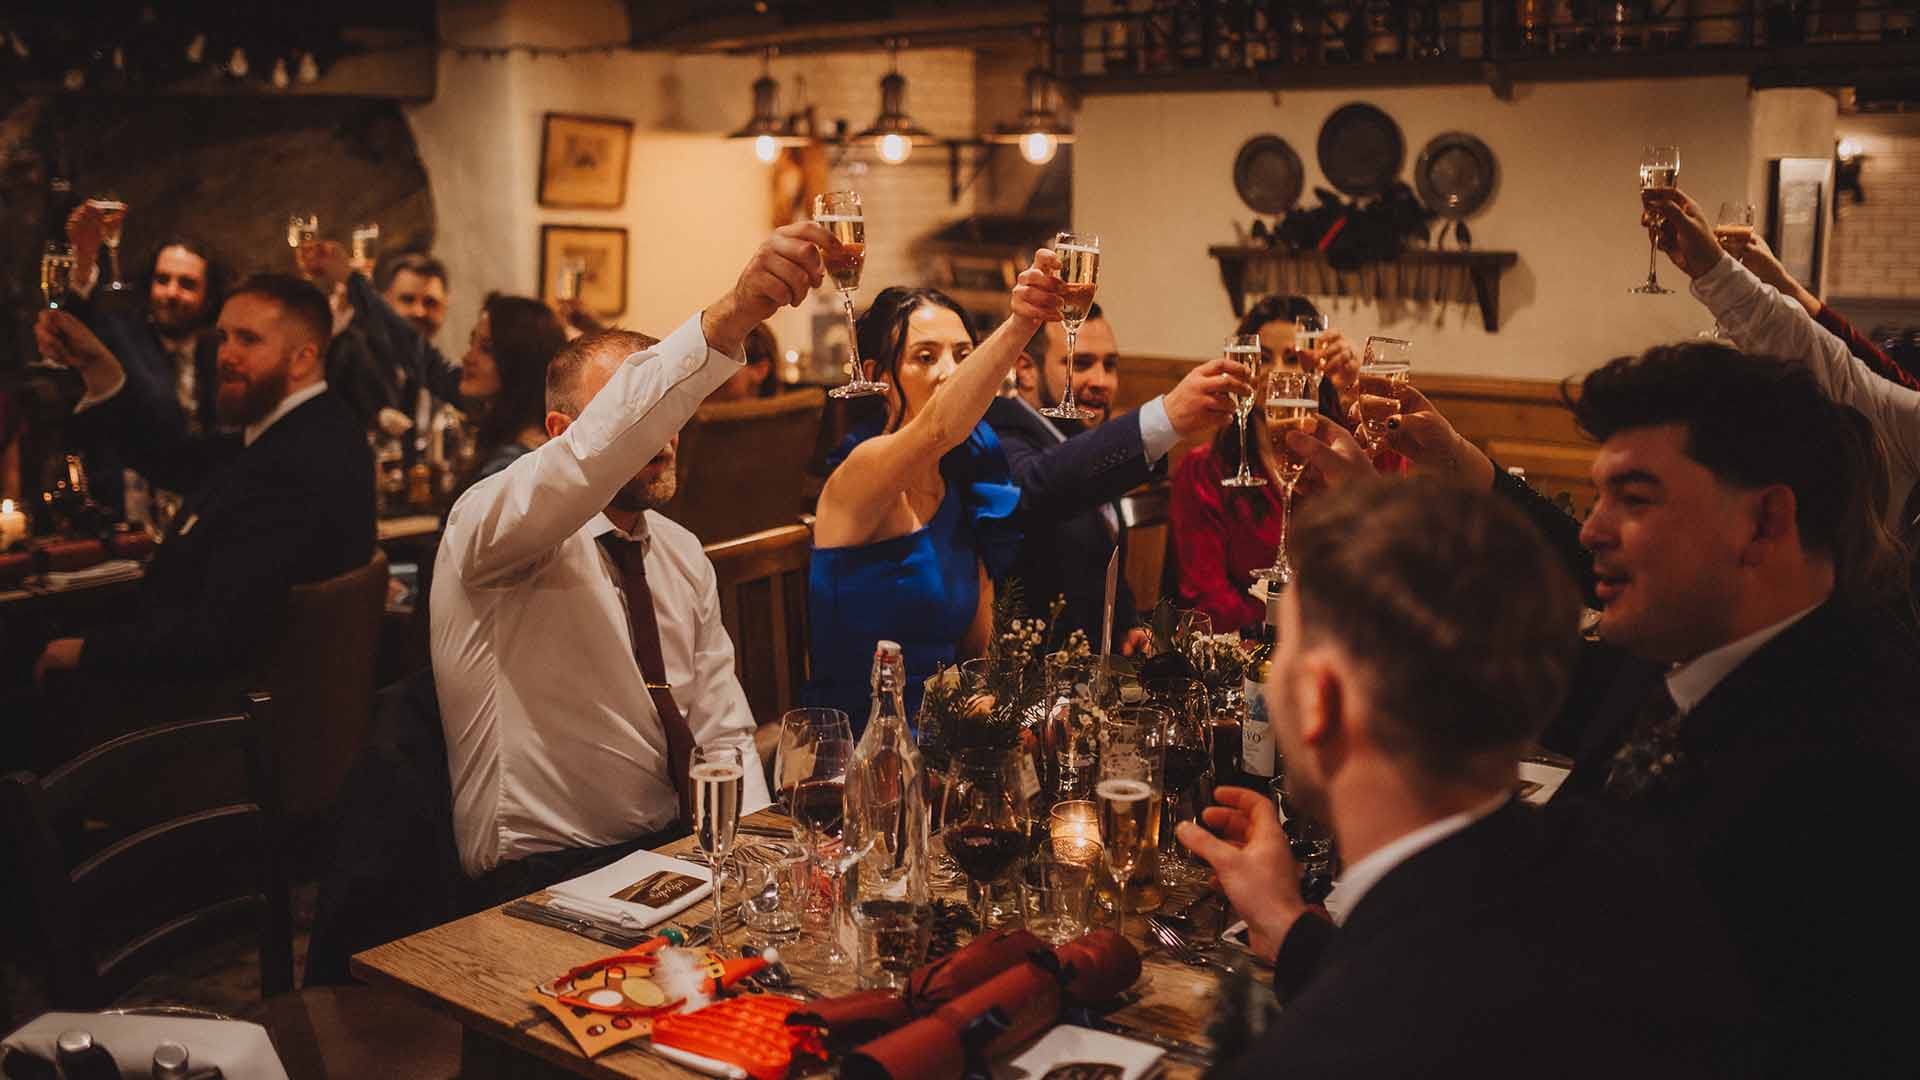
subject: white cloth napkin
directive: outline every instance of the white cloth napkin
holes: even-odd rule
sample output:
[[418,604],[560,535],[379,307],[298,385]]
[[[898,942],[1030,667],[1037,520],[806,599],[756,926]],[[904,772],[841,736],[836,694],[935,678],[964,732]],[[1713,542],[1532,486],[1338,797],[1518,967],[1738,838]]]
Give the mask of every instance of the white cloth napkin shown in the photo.
[[995,1080],[1039,1080],[1054,1066],[1071,1063],[1104,1063],[1123,1067],[1123,1080],[1140,1080],[1153,1070],[1164,1053],[1160,1048],[1118,1035],[1073,1025],[1060,1025],[1053,1028],[1010,1060],[994,1063],[992,1070]]
[[[666,921],[709,895],[712,891],[711,874],[707,867],[650,851],[639,850],[603,868],[551,887],[551,906],[558,910],[614,922],[635,929],[645,929]],[[613,894],[659,871],[669,871],[701,879],[705,882],[667,905],[656,907],[612,899]]]
[[146,1077],[151,1071],[153,1051],[163,1041],[179,1042],[188,1049],[191,1069],[218,1067],[226,1080],[287,1080],[287,1075],[264,1028],[255,1023],[166,1016],[49,1012],[25,1025],[3,1040],[7,1050],[25,1052],[51,1063],[56,1059],[56,1043],[60,1033],[77,1029],[91,1033],[97,1045],[107,1048],[123,1076]]
[[1544,805],[1551,800],[1561,785],[1570,774],[1570,769],[1541,762],[1523,761],[1519,765],[1518,774],[1520,781],[1538,784],[1538,788],[1524,796],[1524,801],[1534,805]]
[[125,558],[105,561],[83,569],[71,571],[49,571],[45,576],[47,584],[53,588],[60,589],[138,579],[144,574],[141,564]]

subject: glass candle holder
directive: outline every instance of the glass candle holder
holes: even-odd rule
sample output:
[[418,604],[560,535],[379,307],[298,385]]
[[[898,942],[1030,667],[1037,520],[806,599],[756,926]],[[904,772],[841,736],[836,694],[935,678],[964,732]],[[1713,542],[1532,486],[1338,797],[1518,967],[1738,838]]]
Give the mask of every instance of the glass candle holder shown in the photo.
[[1098,864],[1102,854],[1102,844],[1097,808],[1092,801],[1072,800],[1059,803],[1053,807],[1050,816],[1050,842],[1054,858],[1061,862],[1091,868]]

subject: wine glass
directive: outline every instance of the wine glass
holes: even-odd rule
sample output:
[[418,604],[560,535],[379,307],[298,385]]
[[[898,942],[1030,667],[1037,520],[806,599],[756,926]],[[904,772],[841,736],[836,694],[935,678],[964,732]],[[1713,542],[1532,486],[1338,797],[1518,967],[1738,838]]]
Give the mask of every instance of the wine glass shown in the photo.
[[128,204],[111,194],[88,199],[87,204],[99,213],[102,243],[106,250],[108,280],[104,286],[111,291],[123,291],[126,287],[120,275],[119,251],[123,236],[124,223],[128,210]]
[[[1640,185],[1643,192],[1655,190],[1669,190],[1676,187],[1680,161],[1677,146],[1648,146],[1643,153],[1639,168]],[[1629,292],[1646,295],[1669,294],[1672,290],[1661,286],[1656,279],[1655,262],[1657,251],[1658,220],[1649,229],[1649,270],[1646,282],[1632,288]]]
[[[1376,449],[1384,438],[1387,420],[1401,411],[1397,393],[1410,379],[1412,343],[1406,340],[1381,336],[1368,336],[1359,372],[1361,421],[1360,441],[1370,449]],[[1317,392],[1301,395],[1313,398],[1317,405]]]
[[[1250,389],[1246,395],[1232,395],[1234,416],[1238,431],[1239,465],[1236,474],[1221,480],[1222,486],[1238,488],[1265,486],[1268,482],[1264,477],[1256,475],[1249,468],[1246,445],[1247,423],[1257,392]],[[1248,368],[1250,382],[1256,386],[1263,356],[1258,334],[1229,336],[1224,345],[1226,359],[1239,362]]]
[[1047,657],[1045,663],[1047,715],[1041,738],[1051,758],[1052,787],[1054,800],[1091,800],[1094,768],[1097,755],[1097,714],[1092,688],[1096,680],[1095,660],[1057,651]]
[[[1162,877],[1179,884],[1203,880],[1211,873],[1186,853],[1184,848],[1172,840],[1170,824],[1198,815],[1198,808],[1205,804],[1200,792],[1211,787],[1202,783],[1212,767],[1212,728],[1208,691],[1200,680],[1181,677],[1151,679],[1145,684],[1150,704],[1159,706],[1167,715],[1161,738],[1165,775],[1164,798],[1165,819],[1162,824],[1160,857]],[[1181,814],[1182,803],[1192,802],[1194,813]]]
[[[848,715],[838,709],[802,708],[784,714],[775,760],[775,787],[789,815],[796,840],[802,843],[808,856],[809,915],[816,914],[810,901],[818,894],[812,885],[842,835],[846,773],[855,747]],[[838,931],[841,920],[841,897],[835,872],[821,959],[828,965],[844,964],[850,959],[840,945]]]
[[831,389],[829,395],[836,398],[847,398],[884,393],[889,388],[886,382],[865,379],[857,342],[857,326],[854,311],[854,294],[859,285],[864,262],[864,215],[859,195],[851,191],[835,191],[816,195],[813,204],[813,220],[822,225],[830,236],[830,243],[822,251],[823,261],[843,301],[849,332],[850,373],[848,383]]
[[[1729,201],[1721,202],[1714,229],[1714,234],[1724,249],[1738,260],[1753,240],[1756,217],[1754,205],[1742,202]],[[1700,337],[1727,339],[1728,335],[1716,319],[1712,327],[1700,333]]]
[[[45,246],[40,262],[39,281],[45,309],[61,310],[71,288],[71,279],[75,263],[75,255],[71,245],[49,241]],[[63,364],[41,353],[29,366],[54,369],[64,368]]]
[[1279,540],[1273,565],[1255,572],[1253,578],[1269,583],[1270,588],[1290,582],[1293,574],[1286,548],[1287,533],[1291,525],[1291,510],[1294,493],[1305,468],[1305,461],[1286,447],[1285,436],[1290,431],[1312,432],[1319,421],[1316,377],[1305,373],[1277,371],[1269,375],[1264,403],[1264,428],[1272,448],[1282,491],[1282,511]]
[[289,247],[297,252],[303,245],[317,241],[319,229],[317,214],[294,214],[289,217],[287,227],[287,242]]
[[562,257],[558,263],[558,271],[554,285],[554,296],[561,302],[574,302],[579,300],[581,287],[585,274],[585,261],[577,257]]
[[363,223],[353,226],[350,232],[350,258],[353,269],[365,275],[371,275],[379,253],[378,249],[381,232],[380,226],[376,223]]
[[1028,830],[1020,789],[1018,749],[983,748],[955,751],[943,811],[945,849],[967,877],[969,900],[979,933],[986,933],[990,926],[989,886],[1007,880],[1026,853]]
[[692,799],[696,842],[711,868],[712,946],[717,949],[722,941],[721,930],[722,887],[726,861],[735,841],[740,813],[740,802],[745,772],[740,748],[736,746],[695,746],[692,751],[688,775],[693,788]]
[[1055,236],[1053,248],[1061,263],[1058,276],[1062,283],[1061,316],[1066,335],[1067,369],[1065,394],[1059,403],[1040,410],[1043,415],[1058,419],[1083,420],[1092,419],[1096,414],[1078,407],[1075,402],[1072,383],[1072,371],[1077,350],[1077,334],[1092,308],[1097,287],[1101,240],[1097,235],[1061,232]]
[[1162,730],[1166,722],[1165,712],[1157,706],[1123,706],[1112,711],[1102,729],[1102,752],[1095,792],[1101,827],[1104,858],[1115,889],[1116,929],[1124,933],[1128,886],[1158,846],[1164,776]]

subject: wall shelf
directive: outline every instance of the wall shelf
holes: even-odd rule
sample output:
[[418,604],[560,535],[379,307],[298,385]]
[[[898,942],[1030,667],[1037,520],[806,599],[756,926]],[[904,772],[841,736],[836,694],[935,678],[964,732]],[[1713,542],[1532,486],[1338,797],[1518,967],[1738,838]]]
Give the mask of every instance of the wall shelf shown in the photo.
[[1408,250],[1393,259],[1366,265],[1351,271],[1336,271],[1319,252],[1293,252],[1246,245],[1217,245],[1208,250],[1217,263],[1236,318],[1244,315],[1249,291],[1259,295],[1290,293],[1309,295],[1356,297],[1369,300],[1470,301],[1477,303],[1487,332],[1498,331],[1501,275],[1519,261],[1516,251],[1464,251]]

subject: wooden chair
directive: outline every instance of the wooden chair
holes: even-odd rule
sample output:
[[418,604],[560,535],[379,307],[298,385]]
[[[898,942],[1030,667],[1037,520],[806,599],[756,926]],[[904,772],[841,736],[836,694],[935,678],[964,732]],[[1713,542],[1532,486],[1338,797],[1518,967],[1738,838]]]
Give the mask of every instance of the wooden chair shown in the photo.
[[1127,532],[1127,550],[1124,573],[1138,611],[1143,615],[1150,613],[1162,594],[1170,591],[1177,578],[1177,567],[1170,565],[1169,487],[1164,483],[1156,483],[1133,491],[1119,500],[1121,525]]
[[723,621],[736,651],[736,669],[758,725],[755,742],[764,767],[769,767],[777,743],[780,717],[795,705],[798,692],[808,678],[807,573],[811,549],[811,528],[807,523],[768,530],[704,548],[715,567]]
[[823,390],[809,387],[766,398],[704,404],[682,431],[678,455],[679,490],[662,512],[694,533],[704,543],[713,543],[772,529],[791,522],[808,508],[809,464],[814,455],[825,399]]
[[[51,1003],[58,1008],[103,1008],[140,979],[196,945],[208,943],[251,919],[258,930],[262,987],[269,995],[291,990],[293,970],[288,890],[279,857],[280,819],[268,699],[254,694],[242,714],[178,722],[132,732],[87,751],[41,777],[18,771],[0,779],[0,797],[27,878],[47,954]],[[191,791],[198,787],[201,766],[240,758],[246,780],[243,798],[135,827],[97,852],[81,855],[68,850],[78,822],[106,796],[117,806],[124,790],[164,784]]]
[[387,555],[377,547],[370,563],[333,579],[294,587],[290,595],[284,636],[261,675],[261,682],[276,704],[274,743],[285,812],[291,822],[316,821],[327,812],[364,739],[371,717],[377,658],[388,580]]

